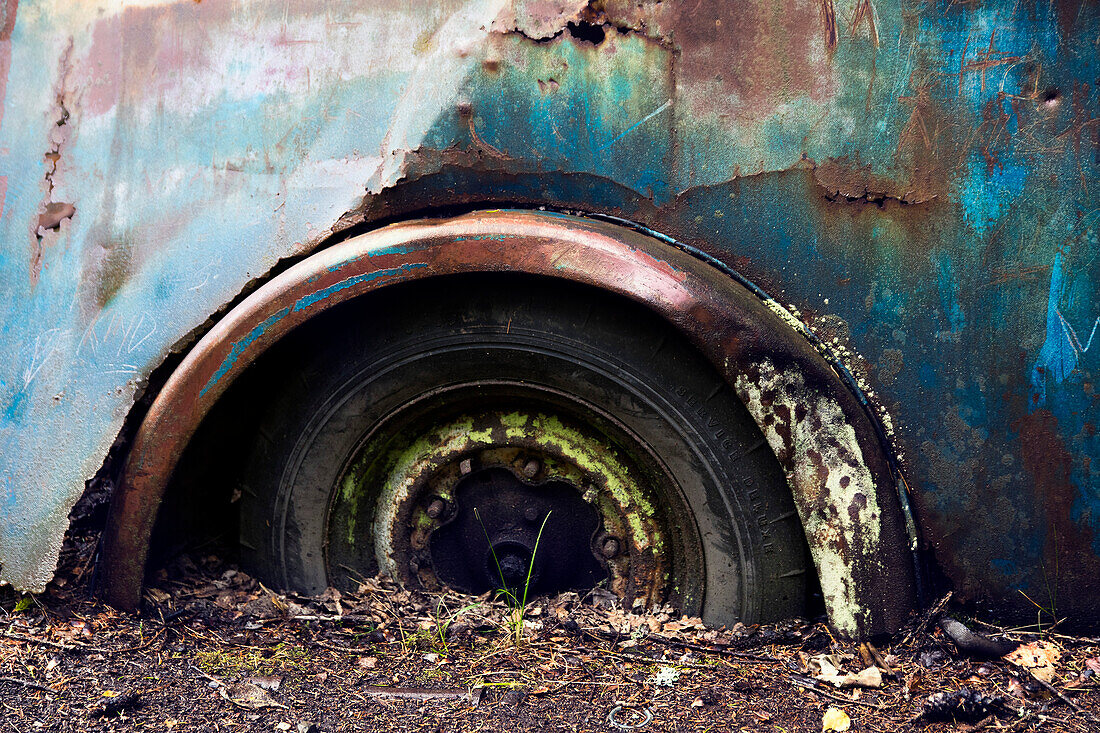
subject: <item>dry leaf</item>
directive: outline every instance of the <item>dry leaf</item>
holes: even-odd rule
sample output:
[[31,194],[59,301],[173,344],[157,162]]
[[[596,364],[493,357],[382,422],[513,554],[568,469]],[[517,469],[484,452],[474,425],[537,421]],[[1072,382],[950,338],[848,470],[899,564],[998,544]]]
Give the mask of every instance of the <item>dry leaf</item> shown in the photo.
[[882,686],[882,675],[881,670],[874,666],[868,667],[857,673],[843,673],[824,655],[820,655],[811,659],[811,667],[817,667],[821,671],[814,675],[815,679],[831,684],[837,687],[857,687],[878,688]]
[[1048,683],[1053,680],[1055,673],[1055,665],[1062,655],[1060,649],[1052,643],[1044,641],[1035,641],[1021,646],[1004,656],[1005,660],[1029,670],[1037,679]]
[[253,684],[265,690],[274,691],[278,690],[282,682],[282,677],[276,676],[258,676],[256,677],[249,677],[242,680],[246,683]]
[[825,713],[822,720],[822,731],[826,733],[830,731],[834,731],[841,732],[849,730],[851,726],[851,720],[847,713],[840,709],[835,707],[829,707]]
[[152,598],[156,603],[163,603],[171,599],[170,594],[156,587],[147,587],[145,590],[146,594]]
[[256,710],[266,708],[279,708],[286,709],[286,706],[279,703],[266,691],[254,684],[243,682],[226,687],[219,688],[219,692],[223,698],[241,707]]

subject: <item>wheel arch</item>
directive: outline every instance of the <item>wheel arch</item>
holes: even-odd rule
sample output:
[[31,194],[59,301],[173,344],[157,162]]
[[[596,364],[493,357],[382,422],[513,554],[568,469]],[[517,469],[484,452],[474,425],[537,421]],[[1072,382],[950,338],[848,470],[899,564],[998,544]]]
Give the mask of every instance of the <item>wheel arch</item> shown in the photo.
[[738,392],[785,470],[817,570],[830,620],[841,635],[864,637],[892,631],[902,624],[916,597],[907,536],[912,528],[903,494],[898,494],[889,447],[862,398],[808,338],[805,327],[762,293],[667,240],[622,224],[543,212],[481,211],[451,218],[409,221],[379,228],[325,248],[275,276],[231,309],[183,358],[152,403],[134,437],[115,491],[100,558],[101,595],[113,605],[130,609],[138,607],[152,527],[170,475],[202,420],[240,372],[286,334],[331,306],[392,284],[444,275],[493,272],[550,276],[590,285],[644,304],[684,333]]

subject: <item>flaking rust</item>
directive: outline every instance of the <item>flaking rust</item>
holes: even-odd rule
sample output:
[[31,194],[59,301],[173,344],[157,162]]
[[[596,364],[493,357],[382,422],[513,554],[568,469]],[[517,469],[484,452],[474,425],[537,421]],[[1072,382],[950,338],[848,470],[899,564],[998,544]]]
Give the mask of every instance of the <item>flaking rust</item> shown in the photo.
[[[37,589],[50,577],[67,512],[128,419],[141,421],[134,388],[261,283],[301,258],[379,224],[456,208],[543,207],[632,220],[808,313],[828,297],[827,314],[848,324],[847,349],[868,358],[869,369],[838,353],[859,386],[856,408],[839,398],[879,489],[890,483],[857,412],[870,403],[905,465],[925,542],[961,599],[992,602],[1007,615],[1032,616],[1020,589],[1070,617],[1100,619],[1100,512],[1094,456],[1100,454],[1094,325],[1100,321],[1095,192],[1100,153],[1097,119],[1097,4],[1065,2],[1042,14],[1014,1],[896,6],[871,0],[805,0],[777,13],[773,2],[604,2],[472,0],[438,4],[332,2],[280,5],[160,1],[92,3],[0,1],[0,301],[6,306],[0,364],[0,478],[7,522],[0,530],[1,577]],[[652,306],[692,336],[717,366],[786,394],[820,387],[805,360],[772,348],[770,381],[759,381],[764,362],[738,345],[753,338],[670,287]],[[609,279],[582,280],[627,296],[661,276],[637,259]],[[453,275],[474,258],[482,269],[501,271],[500,247],[469,243],[434,271]],[[791,480],[827,479],[852,456],[844,453]],[[814,455],[791,442],[792,424],[773,430],[777,446],[812,463]],[[823,544],[860,544],[854,530],[821,535]],[[206,409],[197,389],[178,409]],[[413,277],[392,257],[393,281]],[[156,501],[118,510],[153,512]],[[884,603],[871,593],[856,610]]]

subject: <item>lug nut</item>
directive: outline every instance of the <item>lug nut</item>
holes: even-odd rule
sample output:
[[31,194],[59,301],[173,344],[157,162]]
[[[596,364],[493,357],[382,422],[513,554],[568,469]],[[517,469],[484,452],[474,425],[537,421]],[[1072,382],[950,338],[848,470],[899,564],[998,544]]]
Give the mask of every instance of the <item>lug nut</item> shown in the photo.
[[462,460],[459,465],[459,470],[461,475],[465,476],[472,472],[472,463],[471,459],[467,458]]
[[524,515],[527,521],[532,523],[538,521],[541,513],[538,508],[533,506],[530,506],[525,509]]
[[426,512],[431,519],[438,519],[446,513],[447,507],[447,502],[441,498],[436,498],[428,505]]
[[534,478],[539,473],[541,466],[537,460],[531,459],[523,466],[523,474],[528,478]]
[[602,541],[601,552],[606,559],[611,559],[618,555],[620,551],[620,543],[618,539],[614,537],[608,537]]

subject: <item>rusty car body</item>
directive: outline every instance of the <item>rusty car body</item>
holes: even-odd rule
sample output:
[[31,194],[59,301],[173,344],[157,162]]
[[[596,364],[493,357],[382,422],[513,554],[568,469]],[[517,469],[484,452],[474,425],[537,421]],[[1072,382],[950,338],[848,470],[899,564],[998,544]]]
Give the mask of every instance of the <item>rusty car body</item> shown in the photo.
[[430,3],[207,0],[0,0],[0,354],[0,582],[39,592],[52,577],[70,511],[91,479],[114,485],[113,507],[100,560],[103,594],[121,607],[138,605],[149,539],[168,479],[205,416],[246,366],[316,313],[396,283],[475,273],[536,275],[582,283],[642,304],[683,333],[741,397],[787,475],[832,622],[843,634],[864,635],[896,629],[921,598],[945,588],[1002,616],[1100,622],[1100,396],[1095,385],[1100,321],[1100,5],[1092,1],[808,0],[671,1],[451,0]]

